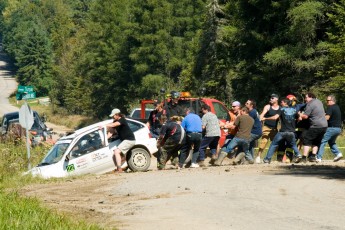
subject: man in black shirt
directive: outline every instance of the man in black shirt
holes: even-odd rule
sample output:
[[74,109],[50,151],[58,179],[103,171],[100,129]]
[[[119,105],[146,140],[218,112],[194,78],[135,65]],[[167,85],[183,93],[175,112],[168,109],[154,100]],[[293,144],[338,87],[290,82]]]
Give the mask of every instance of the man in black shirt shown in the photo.
[[157,100],[154,104],[155,108],[155,110],[151,111],[148,119],[147,124],[149,125],[151,134],[154,138],[158,138],[160,131],[161,125],[162,127],[160,120],[163,113],[163,109],[162,104],[161,102]]
[[261,155],[265,149],[268,142],[270,140],[272,141],[275,136],[277,132],[277,130],[278,120],[275,115],[279,113],[280,109],[280,107],[278,103],[278,95],[276,94],[271,94],[269,104],[266,105],[260,115],[260,120],[263,121],[262,131],[262,135],[260,140],[258,154],[256,159],[254,160],[259,164]]
[[171,117],[176,116],[185,116],[183,108],[179,105],[178,104],[179,99],[180,95],[178,92],[174,91],[172,91],[171,94],[171,100],[165,105],[164,110],[166,114],[168,120],[170,120]]
[[121,153],[126,154],[135,144],[136,143],[135,138],[133,131],[129,127],[124,115],[122,114],[121,113],[119,109],[113,109],[110,115],[109,116],[113,118],[113,123],[106,125],[107,130],[110,128],[115,128],[119,137],[121,141],[121,142],[114,151],[113,160],[116,167],[116,171],[115,169],[114,172],[122,172],[121,163]]
[[327,98],[327,102],[326,119],[328,122],[328,127],[321,141],[321,144],[318,151],[317,156],[316,162],[321,162],[324,151],[325,145],[328,143],[330,147],[331,151],[334,155],[335,156],[334,161],[339,161],[343,156],[341,152],[339,150],[335,142],[337,138],[341,132],[342,119],[341,118],[341,111],[339,107],[336,103],[336,99],[334,95],[329,95]]

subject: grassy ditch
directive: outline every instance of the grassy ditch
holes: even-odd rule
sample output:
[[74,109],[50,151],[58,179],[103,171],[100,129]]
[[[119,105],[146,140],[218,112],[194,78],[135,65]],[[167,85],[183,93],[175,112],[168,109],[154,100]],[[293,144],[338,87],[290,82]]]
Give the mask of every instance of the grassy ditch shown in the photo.
[[[38,178],[34,178],[30,176],[21,176],[26,171],[28,166],[27,155],[25,144],[13,145],[13,143],[0,143],[0,225],[0,229],[104,229],[96,225],[87,223],[86,221],[80,219],[76,220],[43,206],[38,199],[22,197],[18,192],[25,185],[36,183],[44,183],[51,182],[58,179],[46,180]],[[48,150],[46,146],[38,146],[38,147],[31,149],[31,165],[37,165],[47,151]]]

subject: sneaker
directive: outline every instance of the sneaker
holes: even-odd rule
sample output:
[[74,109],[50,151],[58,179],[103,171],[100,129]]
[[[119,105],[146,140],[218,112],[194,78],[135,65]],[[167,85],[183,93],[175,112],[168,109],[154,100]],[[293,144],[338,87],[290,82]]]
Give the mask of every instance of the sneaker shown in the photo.
[[255,163],[258,164],[262,163],[261,162],[260,156],[257,156],[255,159]]
[[313,153],[312,157],[311,155],[308,160],[310,161],[308,162],[316,162],[316,157]]
[[338,153],[336,157],[335,157],[333,161],[336,162],[343,158],[343,157],[342,153]]
[[294,161],[294,163],[300,163],[302,160],[302,156],[297,156]]
[[270,164],[270,160],[269,160],[265,158],[263,160],[264,165],[265,164]]
[[178,169],[179,167],[181,169],[186,167],[186,164],[183,164],[179,163],[178,165]]
[[302,156],[301,162],[303,163],[307,163],[307,157],[306,156]]
[[322,161],[322,159],[316,158],[316,162],[315,160],[316,163],[321,163]]
[[191,163],[190,168],[199,168],[200,167],[199,164],[195,163]]

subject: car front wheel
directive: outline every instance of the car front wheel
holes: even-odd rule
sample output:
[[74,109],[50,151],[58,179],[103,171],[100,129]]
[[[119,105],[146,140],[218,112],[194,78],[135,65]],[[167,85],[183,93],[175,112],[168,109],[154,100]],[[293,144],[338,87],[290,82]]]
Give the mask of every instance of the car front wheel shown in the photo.
[[151,157],[149,152],[143,148],[135,148],[133,149],[132,149],[129,155],[127,153],[127,160],[128,166],[131,170],[135,172],[140,171],[147,171],[150,166],[151,161]]

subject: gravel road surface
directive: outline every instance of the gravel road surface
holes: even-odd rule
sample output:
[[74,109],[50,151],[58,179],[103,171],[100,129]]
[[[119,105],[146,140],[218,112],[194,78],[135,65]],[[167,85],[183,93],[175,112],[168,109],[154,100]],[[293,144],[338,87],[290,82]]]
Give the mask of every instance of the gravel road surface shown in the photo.
[[297,165],[279,163],[232,166],[230,159],[226,159],[225,166],[193,169],[171,170],[159,171],[155,169],[156,159],[153,158],[151,170],[145,173],[132,173],[97,175],[91,175],[81,178],[67,178],[59,182],[46,184],[32,185],[22,190],[22,194],[39,198],[49,207],[58,210],[76,218],[83,218],[91,222],[97,223],[107,229],[115,228],[132,230],[137,229],[145,230],[160,229],[189,229],[193,230],[222,229],[241,229],[245,230],[258,229],[333,229],[344,229],[345,197],[345,180],[344,161],[334,163],[329,161],[318,165],[309,163]]

